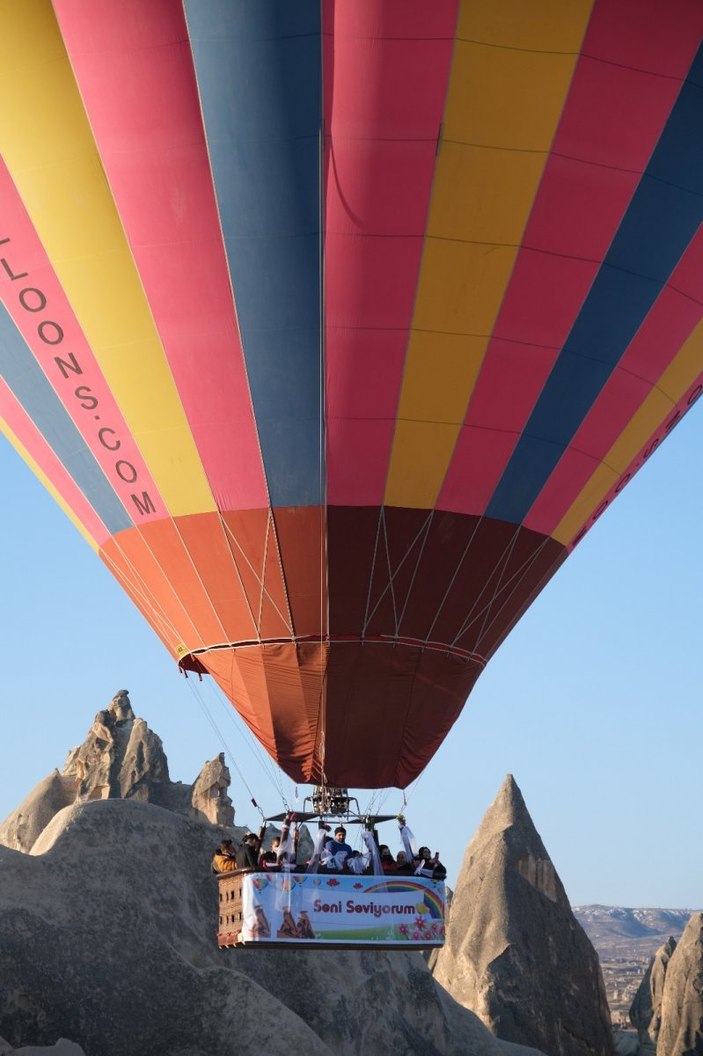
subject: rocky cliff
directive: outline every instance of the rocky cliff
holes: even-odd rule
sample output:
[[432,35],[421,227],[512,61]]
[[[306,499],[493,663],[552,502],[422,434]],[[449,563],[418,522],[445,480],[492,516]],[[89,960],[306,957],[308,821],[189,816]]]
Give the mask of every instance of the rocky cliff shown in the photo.
[[661,1022],[657,1042],[657,1056],[703,1056],[703,913],[697,911],[691,917],[668,963],[661,1005]]
[[661,1023],[661,1008],[667,970],[670,959],[676,947],[676,940],[670,936],[666,943],[657,950],[650,963],[634,998],[629,1013],[630,1021],[637,1030],[640,1043],[645,1044],[650,1041],[656,1044]]
[[610,1020],[597,954],[572,913],[564,888],[531,819],[519,789],[509,774],[467,848],[452,904],[446,944],[437,957],[433,975],[464,1006],[472,1009],[498,1037],[543,1049],[552,1056],[610,1056],[612,1049]]
[[107,708],[98,712],[84,742],[70,752],[62,771],[56,770],[40,782],[0,827],[0,844],[27,852],[58,811],[71,804],[96,799],[135,799],[227,827],[234,826],[234,810],[228,792],[230,776],[222,754],[206,763],[193,785],[170,781],[167,759],[161,739],[150,729],[144,720],[135,716],[126,689],[115,695]]
[[[217,949],[215,938],[218,909],[216,880],[209,868],[211,853],[223,832],[193,807],[194,784],[187,795],[165,796],[171,784],[159,739],[147,739],[143,722],[135,718],[120,694],[105,712],[99,713],[84,746],[72,753],[63,773],[51,775],[1,828],[19,844],[32,842],[29,854],[16,846],[0,846],[0,1051],[32,1056],[44,1046],[59,1056],[211,1056],[215,1053],[326,1056],[528,1056],[532,1051],[497,1040],[472,1013],[458,1005],[435,981],[419,953]],[[205,800],[222,800],[228,784],[216,766],[204,768],[200,790]],[[157,805],[170,799],[178,809]]]

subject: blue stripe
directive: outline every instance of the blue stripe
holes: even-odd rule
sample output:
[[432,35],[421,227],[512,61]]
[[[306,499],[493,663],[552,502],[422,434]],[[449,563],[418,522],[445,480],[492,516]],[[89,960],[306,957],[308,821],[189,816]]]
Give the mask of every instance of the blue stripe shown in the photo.
[[20,404],[103,523],[112,535],[124,529],[132,527],[133,523],[89,448],[47,379],[4,306],[0,304],[0,373]]
[[319,144],[321,117],[321,20],[319,0],[186,0],[185,8],[222,227],[271,503],[276,506],[317,505],[322,501],[321,407],[321,342],[319,220],[320,207]]
[[654,152],[589,293],[510,460],[486,510],[487,516],[518,524],[523,521],[680,260],[703,219],[703,49],[701,45]]

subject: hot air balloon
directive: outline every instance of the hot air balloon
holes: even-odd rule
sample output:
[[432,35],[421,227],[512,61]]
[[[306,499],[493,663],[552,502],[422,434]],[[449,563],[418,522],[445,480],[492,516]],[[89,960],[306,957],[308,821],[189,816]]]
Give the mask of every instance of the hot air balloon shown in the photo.
[[107,0],[7,0],[0,8],[2,62],[0,203],[0,410],[5,435],[44,482],[184,670],[211,674],[271,757],[296,781],[357,788],[405,787],[422,771],[454,723],[482,669],[542,587],[695,401],[703,387],[703,6],[691,0],[575,0],[567,4],[499,0]]

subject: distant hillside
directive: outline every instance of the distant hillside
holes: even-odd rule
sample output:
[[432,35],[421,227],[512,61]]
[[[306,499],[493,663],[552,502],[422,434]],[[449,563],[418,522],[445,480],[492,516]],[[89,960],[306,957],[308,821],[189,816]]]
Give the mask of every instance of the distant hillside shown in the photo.
[[574,914],[586,932],[602,959],[620,958],[635,960],[651,957],[658,948],[671,936],[678,940],[693,911],[689,909],[631,908],[595,905],[573,907]]

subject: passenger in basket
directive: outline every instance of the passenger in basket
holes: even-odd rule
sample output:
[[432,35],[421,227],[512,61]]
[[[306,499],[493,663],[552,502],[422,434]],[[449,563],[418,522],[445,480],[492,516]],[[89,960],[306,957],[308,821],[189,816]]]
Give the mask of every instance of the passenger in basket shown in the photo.
[[438,880],[443,880],[446,876],[446,869],[439,860],[439,851],[433,857],[429,848],[422,846],[419,850],[418,855],[414,860],[414,874]]
[[332,859],[327,859],[326,863],[327,869],[334,869],[343,870],[347,858],[352,855],[352,849],[350,845],[346,843],[346,829],[342,826],[338,826],[334,832],[334,838],[326,841],[325,850]]
[[280,838],[276,837],[272,842],[271,850],[262,852],[260,856],[258,865],[260,869],[265,871],[270,870],[276,870],[278,867],[278,850],[280,846]]
[[392,873],[397,871],[397,864],[388,846],[386,845],[379,845],[379,852],[382,868],[384,873]]
[[212,871],[216,873],[221,873],[233,871],[238,868],[232,839],[223,839],[214,853],[212,861]]
[[294,813],[288,813],[284,819],[281,830],[281,834],[276,852],[277,864],[278,868],[283,871],[292,871],[296,869],[298,845],[300,830]]
[[265,822],[258,835],[251,832],[246,833],[239,848],[237,849],[236,856],[237,868],[257,870],[260,847],[265,833]]

